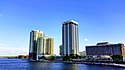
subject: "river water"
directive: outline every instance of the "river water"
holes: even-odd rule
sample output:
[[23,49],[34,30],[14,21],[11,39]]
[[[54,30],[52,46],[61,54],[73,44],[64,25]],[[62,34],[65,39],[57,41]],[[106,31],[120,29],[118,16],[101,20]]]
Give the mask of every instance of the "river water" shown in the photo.
[[120,68],[107,66],[93,65],[79,64],[75,64],[61,63],[49,63],[35,62],[28,62],[27,60],[19,59],[0,59],[0,70],[125,70],[125,68]]

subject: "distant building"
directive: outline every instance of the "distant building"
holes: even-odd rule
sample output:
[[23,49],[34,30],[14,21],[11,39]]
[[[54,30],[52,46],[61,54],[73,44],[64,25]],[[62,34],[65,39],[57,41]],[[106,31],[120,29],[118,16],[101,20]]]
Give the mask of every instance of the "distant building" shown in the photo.
[[28,59],[28,55],[18,55],[18,58],[25,59],[23,58]]
[[86,51],[82,51],[84,52],[79,52],[79,55],[82,56],[86,56]]
[[52,38],[47,38],[46,41],[46,54],[49,55],[54,55],[54,39]]
[[109,55],[109,56],[118,54],[119,55],[125,56],[125,49],[124,44],[118,43],[120,44],[111,44],[107,42],[102,42],[104,43],[97,43],[97,45],[91,46],[86,46],[86,52],[87,56],[93,56],[97,55],[95,56],[105,55]]
[[44,50],[45,52],[44,47],[45,49],[44,42],[44,37],[40,37],[39,39],[38,37],[37,44],[37,55],[44,55]]
[[59,50],[59,53],[62,57],[63,55],[63,48],[61,44],[59,47],[60,52]]
[[30,38],[29,51],[29,59],[32,60],[39,60],[39,58],[45,55],[53,55],[54,53],[53,54],[54,50],[54,39],[53,38],[49,38],[45,36],[43,32],[38,30],[32,30],[30,33]]
[[62,24],[62,45],[63,49],[62,47],[63,52],[62,50],[63,56],[65,56],[74,55],[79,54],[79,42],[78,29],[78,23],[76,21],[72,20],[68,21],[67,21]]
[[37,58],[37,39],[41,37],[44,37],[44,35],[42,31],[36,30],[34,31],[33,29],[30,33],[30,38],[29,51],[29,59],[34,60],[38,59]]

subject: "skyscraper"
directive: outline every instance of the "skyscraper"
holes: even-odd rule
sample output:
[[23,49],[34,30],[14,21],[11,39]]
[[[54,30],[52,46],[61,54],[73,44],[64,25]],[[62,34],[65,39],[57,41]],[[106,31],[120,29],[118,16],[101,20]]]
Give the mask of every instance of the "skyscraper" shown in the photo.
[[62,52],[64,56],[74,55],[79,53],[79,43],[78,30],[78,23],[76,21],[72,20],[68,21],[67,21],[62,24],[62,42],[63,50],[62,48],[63,51]]
[[36,30],[32,30],[30,33],[30,38],[29,51],[29,59],[32,60],[36,60],[37,58],[37,39],[41,37],[44,37],[44,35],[42,31]]
[[44,50],[45,52],[44,47],[44,39],[45,38],[41,37],[39,39],[38,37],[37,44],[37,59],[38,61],[39,56],[43,56],[44,54]]
[[54,48],[53,50],[54,46],[54,39],[53,38],[49,38],[43,35],[45,34],[41,31],[37,30],[34,31],[33,29],[30,33],[30,38],[29,51],[29,59],[32,60],[39,60],[42,56],[49,55],[53,55],[54,53],[53,54],[54,50]]
[[54,55],[54,50],[53,52],[54,48],[54,39],[52,38],[47,38],[46,41],[46,54]]
[[63,48],[61,44],[59,47],[59,53],[62,57],[63,55],[63,49],[62,51]]

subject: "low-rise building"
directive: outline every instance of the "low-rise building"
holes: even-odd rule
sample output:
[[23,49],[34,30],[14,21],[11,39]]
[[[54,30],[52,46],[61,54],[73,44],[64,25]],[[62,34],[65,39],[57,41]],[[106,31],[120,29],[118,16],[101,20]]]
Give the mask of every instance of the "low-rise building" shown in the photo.
[[86,51],[82,51],[84,52],[79,52],[79,55],[82,56],[86,56]]
[[98,56],[103,55],[107,55],[111,56],[114,55],[120,55],[125,56],[125,49],[124,44],[120,43],[116,44],[111,44],[107,42],[102,42],[104,43],[97,43],[96,45],[90,46],[86,46],[86,55],[89,56],[96,56],[94,55]]

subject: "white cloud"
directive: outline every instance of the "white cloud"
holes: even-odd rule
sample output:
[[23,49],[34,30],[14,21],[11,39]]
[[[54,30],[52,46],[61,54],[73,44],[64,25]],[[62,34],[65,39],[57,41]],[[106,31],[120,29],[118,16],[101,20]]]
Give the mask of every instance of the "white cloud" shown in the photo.
[[0,42],[0,47],[2,47],[6,45],[2,43],[1,44]]
[[[7,45],[3,43],[0,43],[0,47],[6,47]],[[1,49],[0,48],[0,50],[1,50]]]
[[27,55],[28,53],[28,48],[22,47],[12,47],[4,46],[0,46],[0,56],[9,56],[22,55],[20,54]]
[[86,38],[83,40],[86,42],[89,40]]
[[[15,45],[17,46],[13,45],[10,46],[3,43],[0,43],[0,56],[12,56],[19,55],[24,54],[22,55],[27,55],[29,51],[28,48],[30,47],[26,47],[22,45]],[[22,42],[18,41],[17,41],[18,44]],[[12,46],[13,46],[13,47],[12,48]]]

